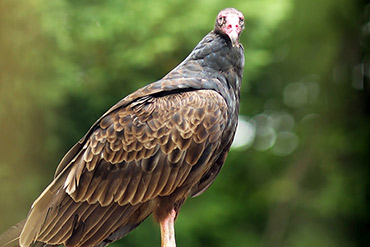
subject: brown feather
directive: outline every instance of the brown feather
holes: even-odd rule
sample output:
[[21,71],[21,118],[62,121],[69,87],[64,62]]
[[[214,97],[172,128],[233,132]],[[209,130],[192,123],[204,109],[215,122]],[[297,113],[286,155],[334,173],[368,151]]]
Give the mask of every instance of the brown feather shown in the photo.
[[146,190],[142,200],[146,202],[149,198],[153,198],[154,196],[152,195],[156,193],[156,189],[158,185],[158,181],[160,180],[162,174],[160,170],[161,168],[161,164],[159,163],[160,159],[160,155],[156,155],[156,161],[157,163],[153,169],[152,173],[151,171],[152,176],[147,186],[147,190]]
[[0,246],[3,247],[10,247],[19,246],[19,237],[22,230],[24,226],[26,220],[23,220],[17,224],[14,226],[13,226],[0,235]]
[[193,140],[187,151],[185,159],[188,164],[193,165],[196,163],[202,154],[204,150],[205,146],[205,143],[197,143],[197,142]]
[[114,201],[118,203],[121,206],[125,205],[126,201],[125,200],[125,196],[127,188],[128,185],[131,180],[131,178],[128,173],[129,172],[127,172],[122,175],[122,178],[121,183],[119,186],[117,190],[117,192],[114,197]]
[[170,175],[170,166],[167,164],[166,159],[164,155],[162,155],[159,164],[161,165],[157,167],[159,168],[156,172],[160,173],[160,177],[159,178],[152,196],[157,194],[157,195],[161,193],[167,182]]
[[[44,218],[45,224],[40,228],[40,232],[31,233],[33,240],[54,244],[67,244],[73,246],[87,246],[91,244],[97,244],[129,222],[119,213],[122,207],[136,215],[134,208],[155,198],[166,197],[177,191],[176,200],[189,194],[191,186],[199,180],[204,172],[209,169],[209,159],[218,146],[212,145],[218,137],[228,118],[220,112],[226,111],[225,102],[218,93],[211,91],[197,91],[195,92],[185,92],[175,96],[169,95],[157,98],[151,98],[150,103],[137,110],[140,104],[130,107],[122,108],[105,116],[87,139],[85,143],[86,148],[81,151],[64,173],[67,178],[64,182],[68,193],[66,202],[61,201],[49,205],[50,214]],[[137,213],[136,218],[145,218],[154,208],[145,209],[144,214]],[[149,115],[142,111],[146,110],[151,111]],[[133,222],[133,227],[137,224]]]
[[[237,41],[224,33],[224,26],[216,22],[215,30],[211,31],[182,63],[163,78],[136,91],[120,101],[99,118],[86,134],[63,158],[56,171],[54,179],[34,203],[21,233],[19,242],[22,247],[49,245],[67,245],[73,247],[93,246],[102,247],[124,236],[138,225],[153,211],[157,220],[163,220],[174,208],[177,212],[188,195],[198,195],[208,188],[222,167],[234,136],[236,128],[240,88],[244,63],[243,47]],[[243,15],[235,9],[225,9],[224,14]]]
[[131,202],[132,205],[135,205],[143,201],[143,199],[148,188],[148,184],[149,184],[152,177],[152,174],[150,173],[142,173],[142,176],[137,186],[137,188],[135,192],[135,194]]
[[141,167],[143,171],[149,173],[153,172],[153,170],[157,167],[160,157],[160,156],[157,151],[157,153],[153,155],[148,158],[141,160]]

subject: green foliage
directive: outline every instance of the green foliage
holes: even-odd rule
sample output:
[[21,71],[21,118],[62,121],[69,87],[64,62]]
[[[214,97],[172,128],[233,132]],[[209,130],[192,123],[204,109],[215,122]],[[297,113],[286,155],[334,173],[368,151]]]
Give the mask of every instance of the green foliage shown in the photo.
[[[232,6],[241,10],[246,16],[246,29],[240,38],[245,47],[246,63],[241,98],[241,113],[250,135],[246,139],[240,131],[242,145],[232,149],[225,166],[214,184],[206,193],[185,203],[176,224],[178,246],[324,246],[366,246],[370,244],[369,235],[365,227],[369,220],[367,208],[369,181],[368,155],[370,134],[368,105],[370,68],[370,6],[358,1],[342,0],[325,0],[318,2],[306,0],[239,0],[233,2]],[[56,167],[65,152],[82,137],[95,120],[122,97],[146,84],[159,79],[184,59],[201,38],[212,29],[216,12],[231,5],[222,0],[154,1],[135,1],[1,0],[0,5],[0,197],[0,231],[25,218],[33,201],[51,180]],[[136,230],[112,246],[159,246],[159,229],[150,218]]]

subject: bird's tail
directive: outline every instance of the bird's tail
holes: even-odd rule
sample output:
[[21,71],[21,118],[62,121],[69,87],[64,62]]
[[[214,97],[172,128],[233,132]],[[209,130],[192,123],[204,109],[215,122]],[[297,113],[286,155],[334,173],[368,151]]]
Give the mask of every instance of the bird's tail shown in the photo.
[[6,231],[0,235],[0,247],[9,247],[20,246],[19,243],[19,238],[26,221],[27,220],[22,220],[22,221],[15,225],[11,227]]

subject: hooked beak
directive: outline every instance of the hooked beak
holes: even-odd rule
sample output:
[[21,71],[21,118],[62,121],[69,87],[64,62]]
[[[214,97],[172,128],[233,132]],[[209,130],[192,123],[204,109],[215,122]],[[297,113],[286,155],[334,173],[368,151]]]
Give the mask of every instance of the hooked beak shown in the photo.
[[239,47],[239,38],[241,31],[242,33],[243,28],[244,27],[240,26],[239,19],[239,17],[235,15],[236,16],[230,16],[226,21],[223,28],[224,33],[229,36],[230,39],[233,47]]
[[232,46],[235,47],[239,47],[239,34],[234,30],[232,31],[228,34],[228,35],[232,43]]

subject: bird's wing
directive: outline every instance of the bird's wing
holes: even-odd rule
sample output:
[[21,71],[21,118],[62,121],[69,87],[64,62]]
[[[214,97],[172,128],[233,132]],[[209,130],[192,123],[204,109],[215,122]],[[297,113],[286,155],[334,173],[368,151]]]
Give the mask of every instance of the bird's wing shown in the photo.
[[[75,158],[78,152],[80,152],[84,144],[93,131],[98,127],[103,118],[107,116],[113,112],[117,110],[125,107],[135,101],[143,98],[149,96],[160,94],[168,94],[173,93],[189,90],[212,89],[216,88],[216,91],[221,91],[223,90],[218,79],[212,79],[210,78],[204,79],[196,77],[196,74],[194,78],[184,77],[183,76],[184,71],[177,69],[175,78],[162,79],[158,81],[149,84],[137,90],[124,98],[112,107],[99,118],[92,126],[85,136],[80,139],[66,154],[61,161],[56,170],[55,175],[55,179],[63,170],[63,169],[70,165]],[[192,64],[193,70],[200,72],[203,68],[198,64]],[[196,66],[197,70],[194,69]]]
[[[34,203],[22,233],[20,242],[22,246],[28,246],[36,240],[50,244],[86,245],[97,244],[119,229],[124,229],[130,220],[133,228],[152,212],[138,212],[150,207],[150,200],[156,197],[169,195],[181,186],[193,186],[207,171],[216,158],[215,150],[219,151],[220,139],[228,119],[226,102],[220,94],[212,90],[197,90],[178,92],[159,90],[157,94],[125,100],[114,107],[100,118],[84,138],[64,158],[54,180]],[[126,220],[129,214],[133,217]],[[147,207],[139,207],[144,203]]]
[[25,223],[25,220],[22,220],[22,221],[15,225],[10,228],[6,231],[0,235],[0,246],[3,247],[13,247],[18,245],[19,237]]
[[211,168],[205,173],[197,184],[192,188],[191,195],[193,197],[195,197],[201,194],[206,190],[209,188],[209,187],[213,182],[220,171],[225,161],[230,148],[232,143],[233,137],[232,137],[228,144],[224,148],[221,153],[215,161]]

